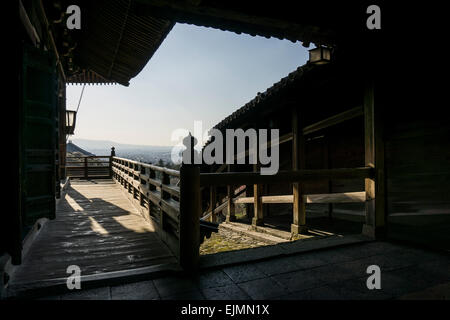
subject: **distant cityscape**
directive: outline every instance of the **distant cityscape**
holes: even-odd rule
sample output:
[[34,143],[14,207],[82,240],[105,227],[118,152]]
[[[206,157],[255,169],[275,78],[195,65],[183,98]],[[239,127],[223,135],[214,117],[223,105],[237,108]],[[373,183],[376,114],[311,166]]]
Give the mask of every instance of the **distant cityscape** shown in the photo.
[[91,154],[98,155],[109,155],[111,152],[111,147],[115,147],[116,156],[147,163],[173,168],[177,168],[178,166],[172,163],[171,156],[172,146],[147,146],[123,144],[111,141],[79,139],[74,139],[69,141],[67,148],[67,152],[78,152],[87,155]]

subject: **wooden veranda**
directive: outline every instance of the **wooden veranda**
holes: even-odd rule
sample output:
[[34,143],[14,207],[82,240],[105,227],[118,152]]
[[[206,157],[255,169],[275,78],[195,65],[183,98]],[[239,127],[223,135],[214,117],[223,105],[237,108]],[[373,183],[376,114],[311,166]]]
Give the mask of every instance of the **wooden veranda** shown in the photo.
[[38,235],[30,248],[29,253],[21,266],[17,268],[11,281],[9,287],[10,292],[15,292],[62,284],[66,283],[68,275],[67,268],[71,265],[76,265],[80,267],[82,279],[93,279],[98,275],[112,274],[119,272],[124,273],[138,270],[147,272],[165,270],[176,270],[178,266],[176,257],[161,240],[151,223],[145,220],[123,193],[120,186],[110,179],[100,180],[73,180],[66,193],[57,206],[56,219],[47,222]]

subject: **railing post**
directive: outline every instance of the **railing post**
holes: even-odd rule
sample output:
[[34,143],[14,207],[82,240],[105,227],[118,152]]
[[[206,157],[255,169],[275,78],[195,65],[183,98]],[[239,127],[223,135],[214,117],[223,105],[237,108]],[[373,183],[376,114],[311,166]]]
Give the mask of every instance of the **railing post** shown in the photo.
[[189,150],[192,161],[184,161],[180,169],[180,205],[179,228],[179,262],[181,267],[186,271],[191,272],[198,269],[199,259],[200,233],[200,224],[199,219],[201,208],[200,177],[200,167],[194,164],[194,138],[190,135],[184,139],[185,144]]
[[110,174],[110,178],[113,178],[113,168],[112,170],[113,157],[115,157],[115,147],[111,147],[111,152],[109,160],[109,166]]
[[200,238],[199,217],[201,208],[200,187],[200,170],[199,166],[193,165],[187,165],[183,164],[180,169],[180,216],[179,220],[180,234],[179,245],[180,249],[179,256],[179,261],[182,268],[188,271],[193,271],[197,269],[199,257],[199,246]]
[[[170,177],[167,173],[163,172],[161,172],[161,191],[160,195],[162,200],[167,200],[171,198],[171,194],[163,190],[163,186],[170,185]],[[162,229],[166,231],[166,212],[162,209],[164,208],[160,207],[160,224]]]
[[84,159],[84,179],[88,179],[88,159],[86,156]]

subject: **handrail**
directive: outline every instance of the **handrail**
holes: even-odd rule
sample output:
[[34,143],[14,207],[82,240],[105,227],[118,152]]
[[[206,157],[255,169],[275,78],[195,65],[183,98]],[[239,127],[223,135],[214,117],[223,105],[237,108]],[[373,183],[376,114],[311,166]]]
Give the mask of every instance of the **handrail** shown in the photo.
[[[199,245],[204,236],[210,235],[213,231],[217,232],[217,228],[203,226],[200,232],[200,226],[199,213],[201,209],[199,179],[199,167],[189,166],[182,167],[180,171],[148,164],[133,160],[117,157],[112,152],[111,161],[112,178],[124,187],[126,193],[144,218],[151,223],[163,242],[165,242],[178,259],[181,266],[187,270],[192,270],[198,267]],[[170,177],[180,178],[180,185],[171,184]],[[162,174],[157,178],[157,172]]]
[[171,169],[164,167],[160,167],[155,165],[144,163],[137,161],[133,160],[114,156],[113,159],[125,161],[129,163],[135,164],[141,166],[145,168],[148,168],[155,171],[167,173],[167,174],[173,176],[178,177],[180,176],[180,172],[177,170]]
[[330,179],[342,179],[365,178],[372,178],[374,175],[374,169],[371,167],[361,167],[357,168],[320,169],[297,170],[289,171],[281,171],[274,175],[262,175],[258,172],[235,172],[213,173],[200,173],[200,186],[208,186],[256,184],[294,183],[293,182],[317,180]]
[[[180,177],[179,171],[153,165],[144,163],[138,161],[112,156],[112,177],[120,183],[128,192],[132,194],[132,199],[137,200],[141,212],[147,220],[153,220],[163,232],[170,232],[172,236],[179,237],[179,216],[180,208],[179,204],[180,192],[180,188],[170,183],[170,176],[175,177]],[[151,207],[151,203],[158,208],[159,212],[152,212]],[[163,174],[160,178],[156,178],[156,171]],[[172,223],[168,223],[167,219],[173,219]]]
[[83,158],[81,159],[88,158],[108,158],[112,157],[110,155],[104,156],[90,155],[78,156],[74,156],[70,155],[72,156],[67,156],[67,158]]

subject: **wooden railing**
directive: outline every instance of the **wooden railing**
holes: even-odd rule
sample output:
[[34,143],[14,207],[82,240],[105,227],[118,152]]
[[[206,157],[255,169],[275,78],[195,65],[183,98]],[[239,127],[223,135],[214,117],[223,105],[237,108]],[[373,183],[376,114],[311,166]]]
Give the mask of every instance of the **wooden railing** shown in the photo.
[[[200,202],[199,193],[195,191],[200,189],[199,180],[199,168],[195,166],[185,165],[179,171],[131,160],[112,156],[112,178],[123,186],[128,196],[135,204],[142,216],[153,225],[154,229],[177,257],[181,266],[186,270],[195,270],[198,264],[200,237],[200,224],[199,220]],[[212,226],[205,225],[206,232],[214,231]]]
[[[110,166],[104,166],[103,170],[108,169],[112,178],[124,188],[126,194],[135,205],[141,215],[152,224],[155,230],[176,256],[182,268],[187,271],[198,269],[200,240],[203,236],[200,229],[207,230],[210,234],[215,225],[200,220],[202,214],[201,199],[201,191],[203,187],[227,186],[228,193],[226,202],[228,207],[227,221],[231,221],[230,216],[234,215],[234,203],[254,203],[255,219],[262,218],[262,203],[293,203],[294,207],[293,218],[295,224],[305,213],[305,203],[354,202],[360,202],[368,200],[364,192],[333,194],[306,195],[301,190],[290,195],[263,195],[261,191],[261,184],[290,183],[295,183],[328,179],[370,179],[374,177],[374,169],[370,167],[334,169],[302,170],[281,171],[275,175],[262,175],[258,172],[240,172],[200,173],[200,166],[183,164],[179,171],[114,156],[116,155],[113,149],[109,157],[87,157],[77,166],[70,166],[84,171],[78,176],[85,177],[85,167],[89,178],[90,174],[89,158],[109,158]],[[252,197],[238,197],[242,192],[235,192],[233,186],[250,185],[254,184],[254,193]],[[224,209],[226,205],[222,204],[219,208]],[[215,214],[214,208],[210,214]]]
[[[235,203],[248,203],[254,205],[254,219],[251,224],[256,227],[263,221],[263,213],[262,204],[287,203],[291,203],[294,205],[292,234],[295,235],[306,230],[299,231],[297,227],[300,220],[304,223],[300,225],[306,229],[305,222],[306,210],[305,205],[308,203],[349,203],[364,202],[371,199],[367,198],[366,191],[339,193],[311,194],[305,194],[303,188],[293,189],[293,194],[283,195],[264,195],[262,185],[267,184],[286,183],[304,183],[311,181],[338,179],[374,179],[374,168],[370,167],[362,167],[358,168],[349,168],[327,169],[280,171],[275,175],[262,175],[258,172],[234,172],[212,173],[200,173],[200,187],[210,187],[210,192],[215,195],[214,188],[218,186],[227,186],[227,196],[222,204],[215,208],[209,208],[208,212],[203,219],[210,219],[215,222],[214,215],[228,206],[226,221],[235,221]],[[253,196],[247,197],[238,197],[240,193],[235,193],[233,186],[251,185],[254,185],[253,192]],[[210,196],[212,202],[215,203],[214,196]]]
[[[200,224],[205,222],[199,220],[202,213],[201,202],[201,187],[229,186],[228,190],[233,190],[230,186],[255,184],[292,183],[300,181],[307,181],[327,179],[348,179],[359,178],[364,179],[373,177],[373,168],[368,167],[318,170],[302,170],[284,171],[274,175],[261,175],[255,172],[200,173],[199,166],[183,164],[179,171],[118,157],[112,156],[112,178],[124,188],[128,197],[135,203],[141,215],[152,224],[162,239],[176,255],[181,266],[186,270],[195,270],[198,266],[200,238]],[[264,196],[258,192],[252,197],[245,197],[235,198],[242,192],[234,193],[227,196],[232,199],[231,203],[257,203],[255,210],[260,210],[261,203],[295,203],[294,195],[278,196]],[[310,202],[357,201],[365,201],[365,196],[361,193],[349,193],[347,194],[302,195],[302,203]],[[229,210],[228,215],[235,213]],[[235,207],[230,204],[229,209]]]
[[89,179],[93,178],[97,179],[104,178],[111,178],[111,156],[72,156],[66,158],[66,176],[70,178],[78,178]]

